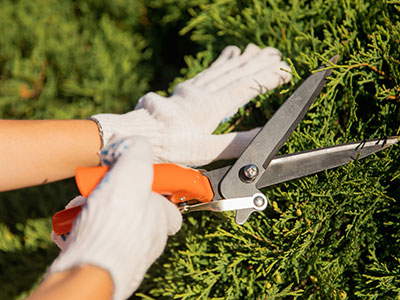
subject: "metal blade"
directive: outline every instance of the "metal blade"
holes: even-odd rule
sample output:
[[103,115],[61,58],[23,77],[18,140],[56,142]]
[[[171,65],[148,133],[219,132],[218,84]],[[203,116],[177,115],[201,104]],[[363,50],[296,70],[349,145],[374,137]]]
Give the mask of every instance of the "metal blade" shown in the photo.
[[[326,77],[330,75],[333,70],[324,70],[315,73],[307,78],[274,114],[241,155],[222,180],[219,187],[220,192],[224,198],[229,198],[245,196],[257,192],[258,190],[255,185],[255,178],[251,181],[243,180],[243,168],[248,165],[252,164],[259,170],[259,174],[262,174],[273,158],[304,116],[309,108],[321,91],[325,83]],[[331,61],[335,64],[338,58],[335,56]]]
[[246,222],[249,217],[255,210],[250,208],[251,209],[245,209],[237,210],[236,213],[235,220],[238,225],[242,225]]
[[355,160],[361,159],[385,149],[397,143],[399,139],[398,135],[392,137],[376,139],[367,141],[355,142],[307,151],[276,157],[271,162],[256,184],[257,189],[313,174],[325,170],[334,168],[348,163]]

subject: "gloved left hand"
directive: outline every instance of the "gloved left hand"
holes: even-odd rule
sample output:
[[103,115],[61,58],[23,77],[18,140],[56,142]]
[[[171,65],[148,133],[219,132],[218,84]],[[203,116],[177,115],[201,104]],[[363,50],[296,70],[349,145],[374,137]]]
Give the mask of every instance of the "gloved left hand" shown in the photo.
[[93,265],[102,268],[110,273],[114,285],[113,300],[127,299],[140,284],[148,268],[160,255],[165,247],[168,235],[173,235],[180,229],[182,218],[176,206],[160,195],[151,192],[153,173],[151,147],[144,138],[138,137],[122,138],[114,137],[101,154],[102,159],[112,163],[112,167],[89,197],[68,238],[68,243],[49,269],[48,274],[65,271],[81,265]]
[[101,114],[90,117],[97,123],[102,134],[102,139],[105,144],[111,135],[115,133],[122,135],[140,135],[146,137],[151,144],[155,162],[160,163],[168,162],[178,164],[194,166],[201,166],[216,160],[237,158],[243,151],[260,129],[217,135],[211,135],[221,121],[231,116],[241,107],[258,95],[275,88],[289,81],[291,77],[289,67],[281,58],[281,54],[277,49],[269,47],[262,49],[250,43],[242,53],[239,48],[232,46],[226,47],[216,61],[208,68],[191,79],[177,85],[171,97],[166,98],[154,93],[148,93],[140,99],[134,111],[122,115],[114,114]]

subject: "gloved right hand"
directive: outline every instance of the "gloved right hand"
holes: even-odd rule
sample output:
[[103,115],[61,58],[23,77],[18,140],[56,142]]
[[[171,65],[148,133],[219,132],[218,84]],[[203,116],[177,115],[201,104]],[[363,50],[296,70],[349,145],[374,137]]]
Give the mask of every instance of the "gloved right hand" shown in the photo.
[[48,271],[48,275],[69,270],[75,267],[85,265],[91,265],[99,267],[109,272],[114,285],[113,300],[127,299],[140,284],[148,268],[160,255],[165,247],[168,235],[173,235],[180,229],[182,217],[176,206],[160,195],[150,192],[153,179],[153,170],[151,154],[151,147],[143,137],[134,137],[126,138],[114,137],[102,152],[101,157],[111,163],[111,168],[88,198],[87,202],[73,227],[67,243]]
[[241,55],[239,47],[231,46],[227,47],[213,64],[195,77],[177,85],[171,97],[166,98],[154,93],[148,93],[140,99],[134,111],[122,115],[112,114],[100,114],[91,117],[98,125],[103,139],[103,143],[107,143],[111,135],[115,133],[123,136],[136,135],[144,136],[151,143],[155,163],[173,163],[194,166],[201,166],[216,160],[237,158],[257,133],[260,129],[255,129],[245,132],[238,132],[220,135],[211,135],[222,120],[232,115],[241,107],[253,98],[290,80],[289,66],[281,60],[281,54],[277,49],[269,47],[262,49],[250,43]]

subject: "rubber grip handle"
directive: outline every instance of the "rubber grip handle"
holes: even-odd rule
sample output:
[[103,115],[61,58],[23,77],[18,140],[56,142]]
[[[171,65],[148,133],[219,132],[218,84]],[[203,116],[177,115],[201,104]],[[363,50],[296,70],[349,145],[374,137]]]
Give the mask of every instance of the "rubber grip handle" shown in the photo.
[[[201,202],[209,202],[213,199],[214,195],[211,185],[207,177],[203,175],[200,171],[194,169],[182,167],[174,164],[157,164],[153,166],[154,177],[152,186],[152,190],[157,193],[161,194],[166,197],[172,202],[176,204],[195,199]],[[84,197],[88,197],[108,171],[110,167],[101,166],[99,167],[92,167],[88,168],[84,167],[77,168],[75,178],[79,190]],[[75,219],[81,211],[82,206],[77,206],[72,208],[66,209],[58,212],[53,216],[52,221],[53,229],[56,235],[61,235],[70,232]]]

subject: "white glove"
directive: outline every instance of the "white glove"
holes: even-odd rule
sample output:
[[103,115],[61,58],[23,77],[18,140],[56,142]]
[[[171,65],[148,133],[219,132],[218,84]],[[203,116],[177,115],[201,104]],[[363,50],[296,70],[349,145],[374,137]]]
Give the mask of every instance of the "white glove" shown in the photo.
[[166,98],[154,93],[148,93],[140,99],[134,111],[122,115],[110,114],[100,114],[92,117],[97,123],[103,139],[103,143],[107,143],[112,134],[117,133],[121,135],[141,135],[147,138],[151,144],[155,162],[169,162],[186,165],[197,166],[204,165],[216,160],[237,158],[260,129],[256,129],[246,132],[238,132],[221,135],[211,135],[222,120],[231,116],[251,99],[290,80],[289,66],[281,60],[281,54],[277,49],[271,48],[262,49],[250,43],[240,56],[240,48],[233,46],[226,47],[219,57],[210,67],[193,78],[177,85],[171,97]]
[[108,146],[102,152],[102,159],[112,163],[112,167],[89,197],[69,236],[69,243],[52,264],[47,274],[64,271],[82,265],[94,265],[108,271],[112,278],[114,287],[113,300],[127,299],[140,284],[148,268],[160,255],[165,247],[168,235],[174,234],[180,229],[182,218],[176,206],[160,195],[151,192],[153,172],[150,146],[145,139],[138,137],[124,138],[113,138]]

